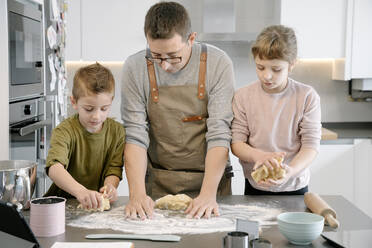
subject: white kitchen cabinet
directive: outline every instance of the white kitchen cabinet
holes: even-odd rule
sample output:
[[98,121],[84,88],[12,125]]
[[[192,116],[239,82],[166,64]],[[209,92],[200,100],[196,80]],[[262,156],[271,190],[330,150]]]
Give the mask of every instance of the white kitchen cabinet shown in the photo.
[[371,12],[372,12],[372,0],[354,0],[353,17],[352,30],[351,55],[352,56],[346,59],[351,59],[351,78],[372,78],[372,59],[372,51],[371,47],[372,41],[372,34],[371,30],[372,18]]
[[281,0],[280,24],[282,24],[293,28],[296,33],[298,45],[298,58],[340,58],[345,57],[345,31],[346,25],[347,3],[348,0],[329,0],[325,1],[321,0],[309,0],[305,1],[291,0]]
[[372,217],[372,182],[371,178],[372,174],[372,139],[355,139],[354,156],[354,177],[355,181],[354,186],[354,190],[355,198],[354,196],[355,203],[359,208],[367,214]]
[[234,176],[231,181],[232,193],[234,195],[244,195],[245,182],[245,178],[242,166],[240,165],[239,160],[237,157],[230,152],[230,154],[229,154],[232,167],[233,167]]
[[68,12],[66,16],[67,24],[66,60],[103,61],[123,61],[130,55],[142,49],[146,48],[146,41],[143,30],[146,11],[157,1],[153,0],[138,1],[134,0],[111,0],[107,1],[97,0],[68,0]]
[[309,191],[325,195],[341,195],[352,202],[355,200],[354,191],[354,144],[321,144],[318,155],[311,165],[310,167],[311,175],[309,186]]
[[[341,195],[350,201],[367,214],[372,217],[372,183],[371,179],[372,173],[372,139],[352,139],[352,143],[346,144],[322,144],[318,155],[310,167],[311,177],[309,187],[309,191],[315,192],[319,194],[328,195]],[[342,142],[342,140],[338,140],[337,142]]]
[[372,50],[369,45],[372,44],[372,34],[370,26],[372,22],[372,17],[371,13],[372,9],[372,1],[368,0],[347,0],[348,5],[346,19],[345,42],[344,55],[341,59],[335,59],[332,78],[335,80],[349,80],[353,78],[372,78],[372,59],[371,61],[372,54]]
[[123,171],[122,178],[123,178],[120,182],[119,187],[117,189],[118,196],[129,196],[129,194],[128,181],[126,177],[125,168]]
[[[330,0],[326,1],[318,0],[307,1],[285,0],[278,1],[264,0],[249,1],[241,0],[235,0],[231,2],[233,12],[231,14],[232,22],[231,32],[235,32],[236,36],[223,36],[227,37],[249,37],[250,41],[254,40],[257,34],[266,26],[274,24],[283,24],[294,28],[297,34],[300,58],[340,58],[345,57],[345,42],[346,8],[348,0]],[[145,15],[150,6],[159,1],[153,0],[140,1],[132,0],[123,1],[119,0],[102,1],[98,0],[68,0],[69,8],[66,18],[68,31],[66,49],[66,60],[84,60],[93,61],[97,60],[114,61],[121,61],[131,54],[144,48],[146,44],[143,29]],[[215,33],[220,28],[205,30],[206,16],[215,17],[210,9],[202,7],[211,1],[204,0],[204,4],[197,0],[177,0],[189,11],[192,22],[193,30],[203,35],[211,32]],[[212,5],[225,6],[217,1]]]

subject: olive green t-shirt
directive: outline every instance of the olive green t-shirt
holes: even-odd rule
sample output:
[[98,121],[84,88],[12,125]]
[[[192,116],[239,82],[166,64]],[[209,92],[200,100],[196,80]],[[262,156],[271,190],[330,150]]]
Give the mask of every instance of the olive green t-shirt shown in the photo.
[[[90,133],[80,124],[78,114],[75,115],[65,120],[53,130],[48,154],[46,164],[46,173],[50,166],[60,162],[76,181],[84,186],[88,189],[97,191],[103,186],[104,180],[107,176],[113,175],[117,176],[120,180],[122,179],[123,163],[123,155],[125,140],[125,132],[124,128],[121,124],[110,118],[106,119],[100,132],[96,133]],[[49,189],[45,196],[59,196],[67,198],[72,198],[72,196],[58,187],[53,183]]]

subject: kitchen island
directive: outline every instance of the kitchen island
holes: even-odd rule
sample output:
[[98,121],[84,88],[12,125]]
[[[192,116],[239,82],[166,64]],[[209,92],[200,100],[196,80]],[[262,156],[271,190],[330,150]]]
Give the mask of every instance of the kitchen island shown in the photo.
[[[343,230],[349,230],[372,229],[372,219],[365,214],[351,203],[341,196],[323,196],[323,199],[338,213],[337,217]],[[178,247],[183,248],[190,247],[194,248],[203,247],[222,247],[222,240],[227,232],[219,232],[215,233],[211,233],[195,235],[180,235],[182,238],[180,242],[157,242],[132,240],[136,248],[141,248],[148,247],[155,248]],[[275,201],[279,203],[281,209],[288,211],[307,211],[304,203],[303,196],[228,196],[217,199],[220,204],[249,204],[252,202],[268,202]],[[57,236],[48,238],[37,238],[43,248],[47,248],[52,246],[56,242],[111,242],[111,240],[87,240],[83,237],[88,234],[111,233],[122,233],[108,229],[89,229],[73,227],[66,225],[66,233]],[[289,243],[279,231],[277,225],[264,227],[261,237],[270,240],[274,247],[298,247]],[[318,239],[313,242],[311,247],[333,247],[320,236]],[[119,197],[119,199],[113,206],[118,206],[124,204],[128,201],[128,197]],[[330,227],[325,227],[324,231],[330,231]],[[120,240],[112,240],[117,242]],[[25,216],[28,214],[26,211]]]

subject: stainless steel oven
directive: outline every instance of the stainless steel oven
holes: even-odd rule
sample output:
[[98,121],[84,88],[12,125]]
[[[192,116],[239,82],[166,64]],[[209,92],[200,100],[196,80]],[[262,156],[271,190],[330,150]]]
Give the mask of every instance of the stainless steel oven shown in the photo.
[[9,86],[10,102],[27,98],[41,96],[44,92],[43,67],[43,33],[42,10],[42,5],[34,2],[28,2],[26,1],[20,2],[13,0],[8,0],[8,17],[9,39],[9,71],[10,79]]
[[46,155],[45,144],[46,128],[52,125],[51,118],[45,118],[45,110],[46,102],[44,97],[37,98],[13,102],[9,104],[10,114],[9,118],[10,122],[9,128],[10,132],[9,136],[10,158],[12,160],[26,160],[38,162],[37,175],[37,180],[35,194],[38,198],[46,191],[46,176],[44,170]]

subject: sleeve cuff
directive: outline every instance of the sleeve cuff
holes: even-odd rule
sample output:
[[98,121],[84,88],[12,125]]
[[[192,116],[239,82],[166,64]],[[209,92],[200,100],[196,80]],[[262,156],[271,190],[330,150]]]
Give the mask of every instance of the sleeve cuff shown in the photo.
[[121,182],[122,178],[122,175],[123,171],[122,167],[112,167],[106,172],[105,177],[105,178],[111,175],[117,176],[120,180]]
[[226,140],[212,140],[214,141],[209,141],[207,145],[207,148],[208,150],[215,147],[226,147],[229,151],[230,149],[230,142]]

